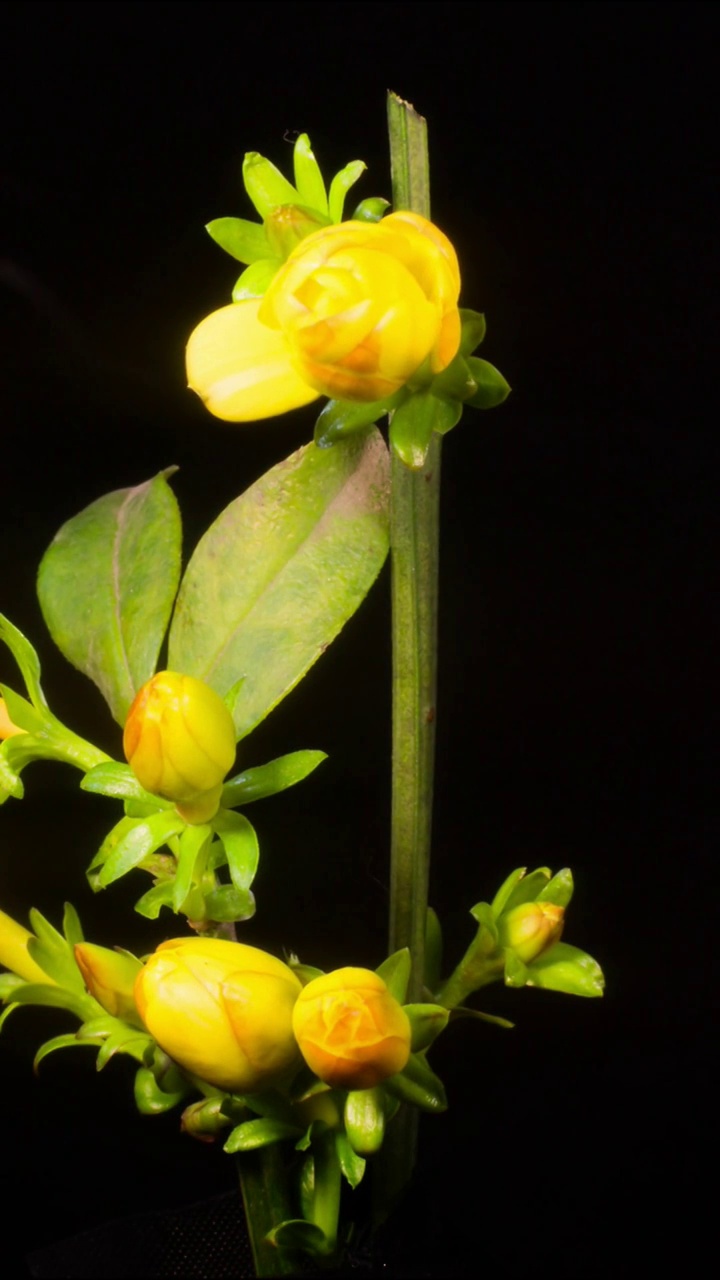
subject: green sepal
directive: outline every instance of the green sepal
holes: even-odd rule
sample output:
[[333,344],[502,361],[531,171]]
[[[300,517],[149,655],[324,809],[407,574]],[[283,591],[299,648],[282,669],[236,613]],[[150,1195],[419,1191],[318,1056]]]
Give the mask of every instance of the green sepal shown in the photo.
[[535,902],[540,892],[546,888],[551,878],[551,870],[546,867],[540,867],[519,879],[507,897],[505,903],[502,914],[506,915],[510,911],[523,904]]
[[486,333],[486,322],[485,315],[470,309],[460,308],[459,313],[461,324],[461,335],[459,351],[462,356],[470,356],[484,340]]
[[389,1093],[401,1101],[409,1103],[424,1111],[439,1113],[447,1109],[447,1099],[444,1087],[439,1078],[434,1074],[423,1056],[412,1054],[403,1071],[384,1081],[383,1088]]
[[118,1027],[118,1020],[113,1015],[102,1010],[94,1016],[87,1018],[78,1029],[76,1036],[79,1042],[93,1041],[93,1043],[104,1040]]
[[504,979],[505,985],[515,988],[521,988],[527,984],[529,973],[528,968],[510,947],[505,950],[504,969]]
[[304,986],[319,977],[324,976],[324,971],[316,967],[295,962],[291,959],[287,962],[295,975]]
[[382,218],[385,212],[390,206],[390,202],[382,197],[368,197],[361,201],[356,207],[351,216],[351,220],[373,223],[379,222]]
[[536,899],[537,902],[548,902],[560,907],[567,908],[572,898],[574,890],[573,874],[569,868],[564,868],[555,874],[546,886],[541,890]]
[[67,1033],[52,1038],[41,1045],[34,1057],[32,1067],[36,1075],[41,1062],[50,1054],[60,1049],[72,1047],[77,1047],[88,1042],[80,1041],[74,1033]]
[[221,798],[221,807],[229,809],[276,794],[297,784],[312,773],[328,756],[325,752],[313,750],[301,750],[284,755],[264,765],[249,769],[227,781],[224,786]]
[[441,981],[443,945],[441,924],[436,912],[428,906],[426,917],[424,971],[423,981],[425,988],[432,993],[439,986]]
[[342,400],[328,400],[317,418],[314,431],[314,441],[316,446],[323,449],[331,448],[338,441],[358,432],[367,430],[381,418],[397,408],[408,393],[403,388],[389,396],[373,402],[354,402]]
[[451,1021],[461,1018],[468,1018],[482,1021],[506,1029],[514,1029],[515,1024],[507,1019],[497,1015],[491,1015],[481,1011],[465,1006],[457,1005],[450,1012],[450,1019]]
[[41,733],[47,722],[47,713],[40,712],[26,699],[16,693],[7,685],[0,683],[0,695],[4,699],[10,720],[19,728],[30,734],[37,735]]
[[82,1021],[94,1015],[100,1007],[90,995],[79,995],[75,992],[63,989],[58,986],[33,983],[18,988],[12,993],[14,1003],[61,1008],[72,1013]]
[[220,809],[213,822],[214,830],[222,841],[227,857],[227,863],[233,885],[241,893],[248,891],[257,871],[259,859],[259,845],[255,830],[244,814],[229,810]]
[[385,1131],[386,1117],[383,1090],[379,1087],[350,1091],[347,1095],[344,1110],[344,1122],[348,1145],[357,1156],[365,1156],[377,1152],[382,1145]]
[[36,651],[25,635],[8,620],[4,615],[0,614],[0,639],[11,651],[23,678],[32,705],[38,710],[49,709],[40,682],[41,671],[39,659]]
[[272,1118],[260,1118],[244,1122],[233,1129],[223,1147],[224,1151],[231,1154],[259,1149],[287,1139],[297,1139],[303,1131],[300,1127]]
[[563,942],[558,942],[544,954],[527,966],[527,985],[586,997],[595,997],[602,996],[604,989],[604,976],[598,963],[584,951]]
[[187,825],[179,835],[179,855],[173,889],[172,906],[176,913],[180,911],[192,887],[193,883],[200,879],[203,869],[203,855],[207,853],[207,848],[212,837],[212,826],[208,824]]
[[171,836],[180,834],[186,825],[183,819],[174,811],[162,812],[152,815],[145,820],[134,823],[133,827],[119,842],[104,864],[98,876],[99,886],[104,888],[123,876],[136,867],[147,857],[165,844]]
[[148,919],[157,919],[163,906],[173,907],[173,900],[174,882],[169,880],[155,885],[144,894],[134,905],[135,912]]
[[98,1052],[96,1063],[96,1068],[99,1072],[115,1054],[119,1052],[127,1054],[142,1063],[145,1049],[151,1040],[147,1033],[140,1032],[137,1027],[131,1027],[118,1021],[117,1029],[105,1038]]
[[2,972],[0,975],[0,1001],[5,1001],[9,999],[16,988],[27,985],[27,980],[17,974],[10,972]]
[[424,465],[433,432],[444,434],[456,425],[462,415],[463,405],[457,401],[437,396],[429,389],[416,392],[404,400],[394,412],[390,424],[389,436],[391,447],[409,469],[420,470]]
[[81,944],[84,940],[84,935],[77,911],[71,903],[65,903],[64,908],[62,930],[65,940],[72,951],[75,945]]
[[282,259],[275,257],[268,257],[254,263],[246,268],[237,280],[233,288],[232,295],[232,303],[238,303],[244,300],[264,296],[278,270],[282,265]]
[[266,219],[276,206],[281,205],[302,203],[299,192],[270,161],[256,152],[247,152],[244,158],[242,169],[244,185],[250,199],[262,219]]
[[44,918],[40,912],[33,908],[29,913],[30,930],[35,936],[28,940],[28,953],[41,969],[61,987],[74,991],[81,995],[85,995],[85,985],[75,960],[74,954],[65,937],[60,933]]
[[263,225],[245,219],[233,217],[223,217],[212,220],[205,228],[214,241],[228,254],[242,263],[251,264],[270,256],[270,250]]
[[447,1025],[449,1017],[449,1010],[439,1005],[428,1003],[405,1004],[404,1010],[410,1021],[412,1032],[411,1049],[413,1053],[418,1053],[428,1048]]
[[312,150],[310,139],[307,134],[301,133],[294,144],[293,160],[295,184],[299,195],[299,202],[326,215],[328,214],[328,199],[325,184],[320,167]]
[[331,183],[328,201],[328,211],[331,222],[336,224],[342,222],[343,218],[344,204],[347,193],[367,169],[367,165],[362,161],[357,160],[351,162],[336,174]]
[[[497,919],[504,910],[509,899],[519,881],[526,875],[527,870],[526,866],[516,869],[508,875],[500,887],[492,901],[491,907],[493,918]],[[482,904],[478,904],[478,908],[473,908],[471,912],[477,920],[476,912]]]
[[141,785],[128,765],[113,761],[106,761],[95,766],[86,773],[80,783],[80,788],[87,792],[125,799],[132,799],[140,801],[151,806],[156,810],[172,807],[172,802],[147,792]]
[[336,1152],[342,1174],[353,1190],[361,1183],[366,1167],[366,1160],[353,1147],[348,1135],[338,1130],[335,1134],[335,1140]]
[[506,399],[512,389],[501,373],[490,363],[482,359],[470,356],[467,361],[471,376],[477,384],[477,390],[465,403],[471,406],[483,410],[496,407]]
[[326,1256],[333,1251],[334,1241],[329,1241],[322,1229],[316,1225],[303,1219],[289,1219],[281,1223],[270,1231],[266,1238],[268,1242],[279,1248],[307,1253],[312,1256]]
[[389,957],[377,968],[376,973],[385,983],[391,995],[401,1004],[405,1001],[412,966],[412,962],[409,948],[405,947]]
[[256,905],[254,895],[249,891],[240,891],[233,885],[223,885],[206,895],[205,902],[208,918],[219,923],[228,922],[243,922],[251,918],[256,913]]
[[471,374],[466,358],[459,351],[449,365],[440,373],[435,376],[432,383],[432,393],[436,396],[441,396],[456,401],[466,401],[476,392],[477,384]]
[[190,1091],[190,1086],[174,1093],[169,1093],[160,1088],[152,1071],[146,1067],[140,1067],[136,1073],[134,1085],[134,1097],[137,1108],[140,1113],[146,1115],[158,1115],[170,1110],[183,1101]]
[[488,933],[488,939],[482,950],[486,955],[498,945],[498,931],[494,911],[490,904],[481,901],[472,907],[470,913],[477,922],[481,929]]

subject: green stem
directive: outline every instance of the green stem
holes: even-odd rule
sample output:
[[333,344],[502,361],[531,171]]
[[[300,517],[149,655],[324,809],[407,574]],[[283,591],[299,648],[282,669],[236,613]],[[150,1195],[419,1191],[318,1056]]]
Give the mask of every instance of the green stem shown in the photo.
[[[390,952],[409,946],[413,963],[408,999],[415,1002],[422,996],[431,837],[436,693],[438,547],[441,438],[434,433],[423,469],[412,472],[393,452],[391,492],[392,628],[393,676],[392,715],[393,719]],[[394,208],[430,216],[429,169],[426,122],[410,105],[391,92],[388,97],[388,123]],[[416,1160],[418,1116],[415,1111],[403,1105],[390,1125],[377,1167],[375,1221],[383,1221],[409,1181]]]
[[256,1277],[297,1275],[301,1267],[296,1253],[273,1246],[265,1238],[274,1226],[296,1216],[295,1207],[291,1204],[287,1189],[287,1175],[279,1143],[254,1152],[243,1153],[237,1162],[248,1233],[250,1238]]

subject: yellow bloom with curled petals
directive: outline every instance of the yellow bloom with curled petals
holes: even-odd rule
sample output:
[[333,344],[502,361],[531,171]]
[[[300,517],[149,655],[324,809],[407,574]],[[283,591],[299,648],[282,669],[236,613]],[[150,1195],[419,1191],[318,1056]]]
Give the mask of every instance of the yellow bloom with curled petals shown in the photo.
[[301,240],[272,280],[264,298],[245,300],[223,308],[204,319],[191,336],[187,350],[188,381],[214,415],[230,421],[248,421],[271,416],[305,404],[320,396],[366,403],[387,397],[402,388],[426,362],[431,375],[446,369],[459,349],[461,327],[458,304],[460,277],[456,254],[448,238],[428,220],[411,212],[398,212],[377,223],[351,221],[323,228]]
[[403,1070],[409,1060],[412,1035],[409,1017],[378,975],[369,970],[347,967],[314,979],[303,988],[294,1009],[293,1026],[303,1057],[313,1072],[331,1087],[358,1090],[373,1088],[382,1081]]
[[136,1005],[147,1029],[164,1051],[182,1067],[219,1088],[234,1092],[252,1092],[269,1086],[300,1061],[292,1029],[292,1010],[302,986],[296,975],[281,960],[255,947],[220,939],[188,938],[165,941],[149,959],[137,977],[134,990]]

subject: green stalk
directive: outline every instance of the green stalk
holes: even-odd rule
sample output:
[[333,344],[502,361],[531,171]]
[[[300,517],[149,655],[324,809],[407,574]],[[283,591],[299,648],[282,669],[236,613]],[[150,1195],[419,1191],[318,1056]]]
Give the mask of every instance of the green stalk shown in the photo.
[[249,1237],[252,1249],[256,1277],[291,1276],[299,1274],[300,1266],[297,1254],[268,1243],[265,1236],[281,1222],[296,1217],[296,1210],[290,1201],[287,1185],[287,1175],[280,1144],[274,1144],[254,1152],[243,1153],[237,1163]]
[[[441,437],[434,434],[423,469],[410,471],[393,452],[391,464],[391,528],[393,681],[391,882],[389,953],[408,946],[413,960],[408,1000],[422,999],[431,837],[436,698],[437,602]],[[430,216],[429,171],[426,122],[410,105],[391,92],[388,97],[388,120],[394,209]],[[409,1181],[416,1160],[418,1112],[403,1105],[391,1124],[378,1162],[375,1219],[382,1222]]]

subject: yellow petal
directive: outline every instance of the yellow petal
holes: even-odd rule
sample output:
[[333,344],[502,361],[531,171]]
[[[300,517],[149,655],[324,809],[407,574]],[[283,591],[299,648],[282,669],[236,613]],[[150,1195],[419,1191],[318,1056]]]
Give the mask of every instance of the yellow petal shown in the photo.
[[282,333],[261,324],[257,316],[262,299],[249,299],[215,311],[197,326],[188,343],[186,357],[189,386],[200,395],[211,413],[227,421],[242,422],[271,417],[312,402],[320,394],[302,379],[291,364],[286,342]]
[[56,985],[53,979],[48,976],[32,958],[28,951],[28,943],[35,936],[0,910],[0,964],[23,978],[27,983],[40,983],[48,985]]

